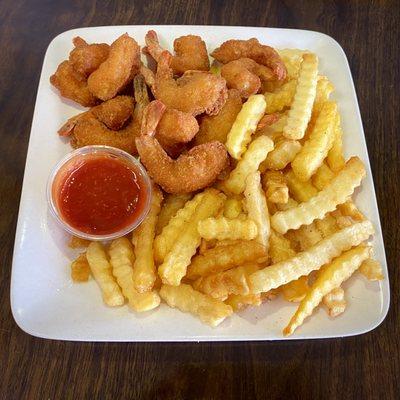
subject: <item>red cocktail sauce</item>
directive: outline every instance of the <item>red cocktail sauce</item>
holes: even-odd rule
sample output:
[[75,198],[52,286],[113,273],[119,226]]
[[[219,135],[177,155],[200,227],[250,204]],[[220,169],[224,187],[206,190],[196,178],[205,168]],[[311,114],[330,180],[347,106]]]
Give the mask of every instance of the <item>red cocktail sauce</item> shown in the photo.
[[101,155],[103,156],[85,156],[78,162],[68,168],[59,175],[53,186],[53,196],[62,219],[73,228],[85,233],[95,235],[103,235],[115,233],[130,225],[141,215],[148,199],[148,193],[140,173],[134,165],[117,158]]

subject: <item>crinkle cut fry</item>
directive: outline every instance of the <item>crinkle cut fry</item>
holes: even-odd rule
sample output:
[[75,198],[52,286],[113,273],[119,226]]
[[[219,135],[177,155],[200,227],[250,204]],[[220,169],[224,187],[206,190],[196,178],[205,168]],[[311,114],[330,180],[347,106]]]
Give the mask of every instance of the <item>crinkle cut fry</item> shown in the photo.
[[352,157],[346,164],[346,165],[331,182],[328,186],[327,186],[315,196],[298,206],[285,211],[279,212],[273,215],[271,219],[271,225],[277,231],[283,234],[292,229],[296,229],[303,225],[307,225],[311,223],[316,219],[321,219],[329,212],[335,210],[338,204],[344,203],[348,197],[352,195],[354,189],[360,185],[362,179],[365,175],[365,169],[363,164],[358,157]]
[[252,240],[257,236],[258,230],[256,223],[249,219],[245,219],[243,220],[238,218],[234,219],[230,219],[223,217],[219,217],[215,218],[208,218],[199,222],[198,227],[198,231],[203,239],[210,240],[214,239],[221,240],[229,239],[234,240],[242,239],[245,240]]
[[177,239],[171,248],[170,252],[165,257],[163,262],[159,267],[158,271],[163,283],[176,286],[180,284],[181,280],[186,274],[187,267],[190,263],[192,257],[196,252],[197,247],[200,245],[201,237],[197,230],[197,225],[200,220],[216,215],[219,210],[223,205],[224,197],[221,193],[214,189],[209,189],[205,191],[204,196],[196,208],[194,213]]
[[309,136],[301,149],[292,162],[292,167],[294,172],[300,180],[305,181],[309,180],[314,173],[322,164],[333,144],[335,137],[335,133],[334,129],[335,123],[335,118],[337,114],[337,107],[335,103],[331,102],[326,102],[322,107],[312,130]]
[[154,243],[154,256],[157,263],[162,263],[166,255],[170,250],[184,227],[190,219],[195,211],[197,206],[201,201],[204,196],[204,191],[195,196],[192,200],[187,201],[183,207],[176,212],[175,216],[172,217],[167,225],[163,229],[161,233],[155,238]]
[[130,307],[137,312],[143,312],[151,310],[157,307],[160,303],[160,298],[156,291],[149,291],[144,293],[140,293],[135,289],[133,279],[133,265],[135,257],[132,244],[125,236],[114,240],[111,244],[109,249],[110,263],[112,267],[112,271],[121,289],[123,294],[127,298]]
[[360,244],[375,232],[371,221],[364,221],[343,229],[316,244],[306,251],[299,253],[294,257],[285,261],[269,266],[261,270],[256,272],[250,276],[251,292],[254,293],[267,292],[272,289],[276,288],[320,268],[323,265],[329,262],[335,257],[339,256],[342,252]]
[[93,242],[87,247],[86,256],[92,273],[102,292],[104,301],[107,305],[112,307],[116,306],[120,306],[124,304],[124,297],[121,290],[112,274],[112,269],[102,245],[97,242]]
[[250,174],[246,179],[246,187],[244,192],[245,198],[245,206],[248,213],[248,217],[254,221],[257,225],[258,230],[257,241],[268,249],[270,232],[271,230],[269,213],[265,196],[261,186],[261,180],[259,171]]
[[283,135],[288,138],[297,140],[303,138],[309,121],[311,117],[312,108],[316,93],[318,66],[318,58],[313,54],[304,54],[297,83],[296,91],[288,116],[287,123],[283,131]]
[[248,144],[251,140],[251,136],[255,131],[260,120],[265,113],[266,103],[265,99],[263,95],[252,95],[243,105],[241,111],[239,112],[233,125],[227,136],[226,146],[229,153],[234,159],[240,159],[245,151]]
[[249,174],[256,171],[260,165],[266,158],[269,152],[273,150],[274,146],[273,141],[266,136],[260,136],[253,140],[234,170],[230,174],[228,178],[224,183],[224,184],[229,191],[235,194],[239,194],[244,191],[246,184],[246,179]]
[[207,250],[203,253],[205,254],[194,256],[188,268],[187,274],[185,278],[192,279],[218,272],[227,270],[236,266],[251,262],[265,261],[267,254],[265,247],[254,240],[249,241],[239,240],[227,245],[219,246]]
[[163,284],[159,292],[162,299],[172,308],[177,308],[183,312],[187,312],[199,317],[201,321],[213,327],[215,327],[221,323],[224,319],[233,313],[232,307],[219,300],[210,297],[193,289],[190,285],[185,284],[181,284],[178,286],[172,286]]
[[339,286],[352,275],[353,272],[358,269],[362,262],[370,256],[371,248],[363,246],[359,246],[344,253],[322,269],[317,279],[305,297],[301,302],[295,314],[292,318],[288,325],[283,331],[285,336],[291,335],[297,327],[299,327],[308,316],[311,315],[315,307],[322,301],[323,297]]
[[132,278],[136,290],[141,293],[150,291],[155,283],[157,276],[153,253],[153,245],[158,214],[159,214],[163,197],[161,190],[155,185],[153,185],[153,189],[150,210],[144,221],[133,231],[132,241],[135,246],[135,260],[133,266],[133,271]]

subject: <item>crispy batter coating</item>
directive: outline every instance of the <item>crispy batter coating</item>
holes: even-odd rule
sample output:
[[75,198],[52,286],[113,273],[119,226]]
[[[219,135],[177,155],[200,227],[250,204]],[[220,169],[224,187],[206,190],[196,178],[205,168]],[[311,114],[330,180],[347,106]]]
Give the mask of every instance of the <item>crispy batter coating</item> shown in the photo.
[[225,143],[228,134],[242,106],[242,100],[239,91],[231,88],[228,92],[228,97],[226,102],[217,115],[209,116],[207,115],[203,116],[200,125],[199,132],[196,134],[194,143],[197,145],[209,142],[216,140]]
[[61,63],[54,74],[50,78],[50,83],[57,88],[62,96],[72,100],[86,107],[94,106],[99,102],[94,95],[89,91],[87,81],[85,76],[75,71],[70,62],[66,60]]
[[218,48],[211,53],[212,56],[219,61],[225,64],[231,61],[243,58],[251,58],[257,63],[271,68],[275,75],[277,80],[282,80],[286,78],[287,71],[284,63],[277,52],[273,48],[266,45],[262,45],[255,37],[248,40],[229,40],[225,42]]
[[186,143],[190,142],[199,130],[199,126],[196,118],[189,114],[171,108],[167,108],[164,113],[157,127],[155,136],[166,152],[173,157],[178,156],[184,148]]
[[132,117],[132,112],[134,104],[134,99],[129,96],[118,96],[105,102],[95,107],[91,110],[93,114],[97,119],[103,123],[110,129],[114,130],[118,130],[122,128],[128,120],[128,119]]
[[[119,148],[132,154],[136,154],[135,138],[139,135],[138,124],[134,116],[134,112],[133,108],[134,102],[133,98],[126,96],[117,96],[117,97],[87,111],[69,119],[60,129],[58,133],[62,136],[66,136],[71,135],[71,145],[76,148],[91,145],[107,145]],[[124,124],[130,117],[131,120],[124,129],[116,130],[111,129],[110,127],[122,126],[122,120]]]
[[152,178],[168,193],[185,193],[194,191],[205,187],[211,184],[227,164],[227,153],[224,145],[218,142],[212,142],[194,147],[185,154],[180,155],[178,159],[174,160],[170,158],[160,145],[157,139],[153,137],[157,126],[165,110],[165,106],[159,101],[154,101],[146,108],[142,123],[142,132],[140,137],[136,139],[136,145],[142,162],[145,166]]
[[72,40],[75,47],[70,53],[69,58],[70,62],[75,71],[87,77],[99,67],[107,58],[109,54],[110,46],[104,43],[99,43],[89,44],[83,39],[79,37],[76,37]]
[[167,107],[176,109],[191,114],[195,116],[204,112],[210,115],[217,114],[225,103],[227,96],[226,80],[209,72],[197,71],[188,71],[181,77],[176,80],[173,77],[173,72],[170,66],[172,57],[169,52],[165,51],[161,53],[158,64],[154,89],[155,97],[163,102]]
[[90,91],[97,97],[105,101],[114,97],[120,90],[124,88],[133,77],[139,70],[140,66],[140,48],[136,41],[127,34],[124,34],[112,43],[108,58],[100,65],[98,69],[91,74],[88,79],[88,86]]
[[221,67],[221,75],[227,82],[227,87],[239,90],[242,97],[247,98],[253,94],[255,94],[261,89],[261,81],[270,81],[275,79],[274,73],[269,67],[259,64],[250,58],[241,58],[229,62]]
[[[175,56],[172,56],[171,67],[175,75],[181,75],[185,72],[190,70],[209,71],[210,67],[209,59],[205,43],[199,36],[193,35],[186,35],[175,39],[174,46]],[[162,52],[164,51],[160,44],[156,33],[154,30],[150,30],[146,35],[145,39],[147,47],[146,46],[146,51],[158,62]]]

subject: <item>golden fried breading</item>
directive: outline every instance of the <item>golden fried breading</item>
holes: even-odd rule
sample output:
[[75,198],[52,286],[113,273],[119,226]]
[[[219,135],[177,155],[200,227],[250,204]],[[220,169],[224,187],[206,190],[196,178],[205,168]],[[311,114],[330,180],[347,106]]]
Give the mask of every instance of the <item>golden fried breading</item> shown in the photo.
[[196,135],[194,141],[195,145],[201,144],[216,140],[225,143],[228,134],[242,106],[241,97],[239,91],[231,88],[228,92],[228,97],[226,102],[218,114],[213,116],[205,115],[201,120],[199,131]]
[[72,65],[69,61],[63,61],[58,67],[55,73],[50,78],[50,83],[58,89],[61,95],[82,105],[83,106],[88,107],[96,105],[98,101],[94,95],[89,91],[87,81],[85,76],[75,71]]

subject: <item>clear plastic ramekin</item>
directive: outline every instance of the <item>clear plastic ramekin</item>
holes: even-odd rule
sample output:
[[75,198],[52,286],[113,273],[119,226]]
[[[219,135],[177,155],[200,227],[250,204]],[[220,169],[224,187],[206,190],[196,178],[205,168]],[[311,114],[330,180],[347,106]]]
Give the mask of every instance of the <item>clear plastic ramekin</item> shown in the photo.
[[[47,200],[51,213],[62,228],[72,235],[85,239],[94,241],[107,240],[111,240],[126,235],[140,225],[149,212],[152,194],[152,185],[149,177],[145,169],[137,159],[128,153],[122,150],[113,147],[100,145],[93,145],[80,148],[73,151],[60,160],[52,170],[47,183]],[[142,186],[142,190],[146,197],[141,212],[133,222],[122,229],[112,233],[97,235],[80,231],[69,224],[64,220],[61,213],[58,208],[56,197],[59,187],[73,170],[89,158],[96,158],[99,157],[107,157],[119,159],[127,165],[131,165],[133,170],[139,175]]]

